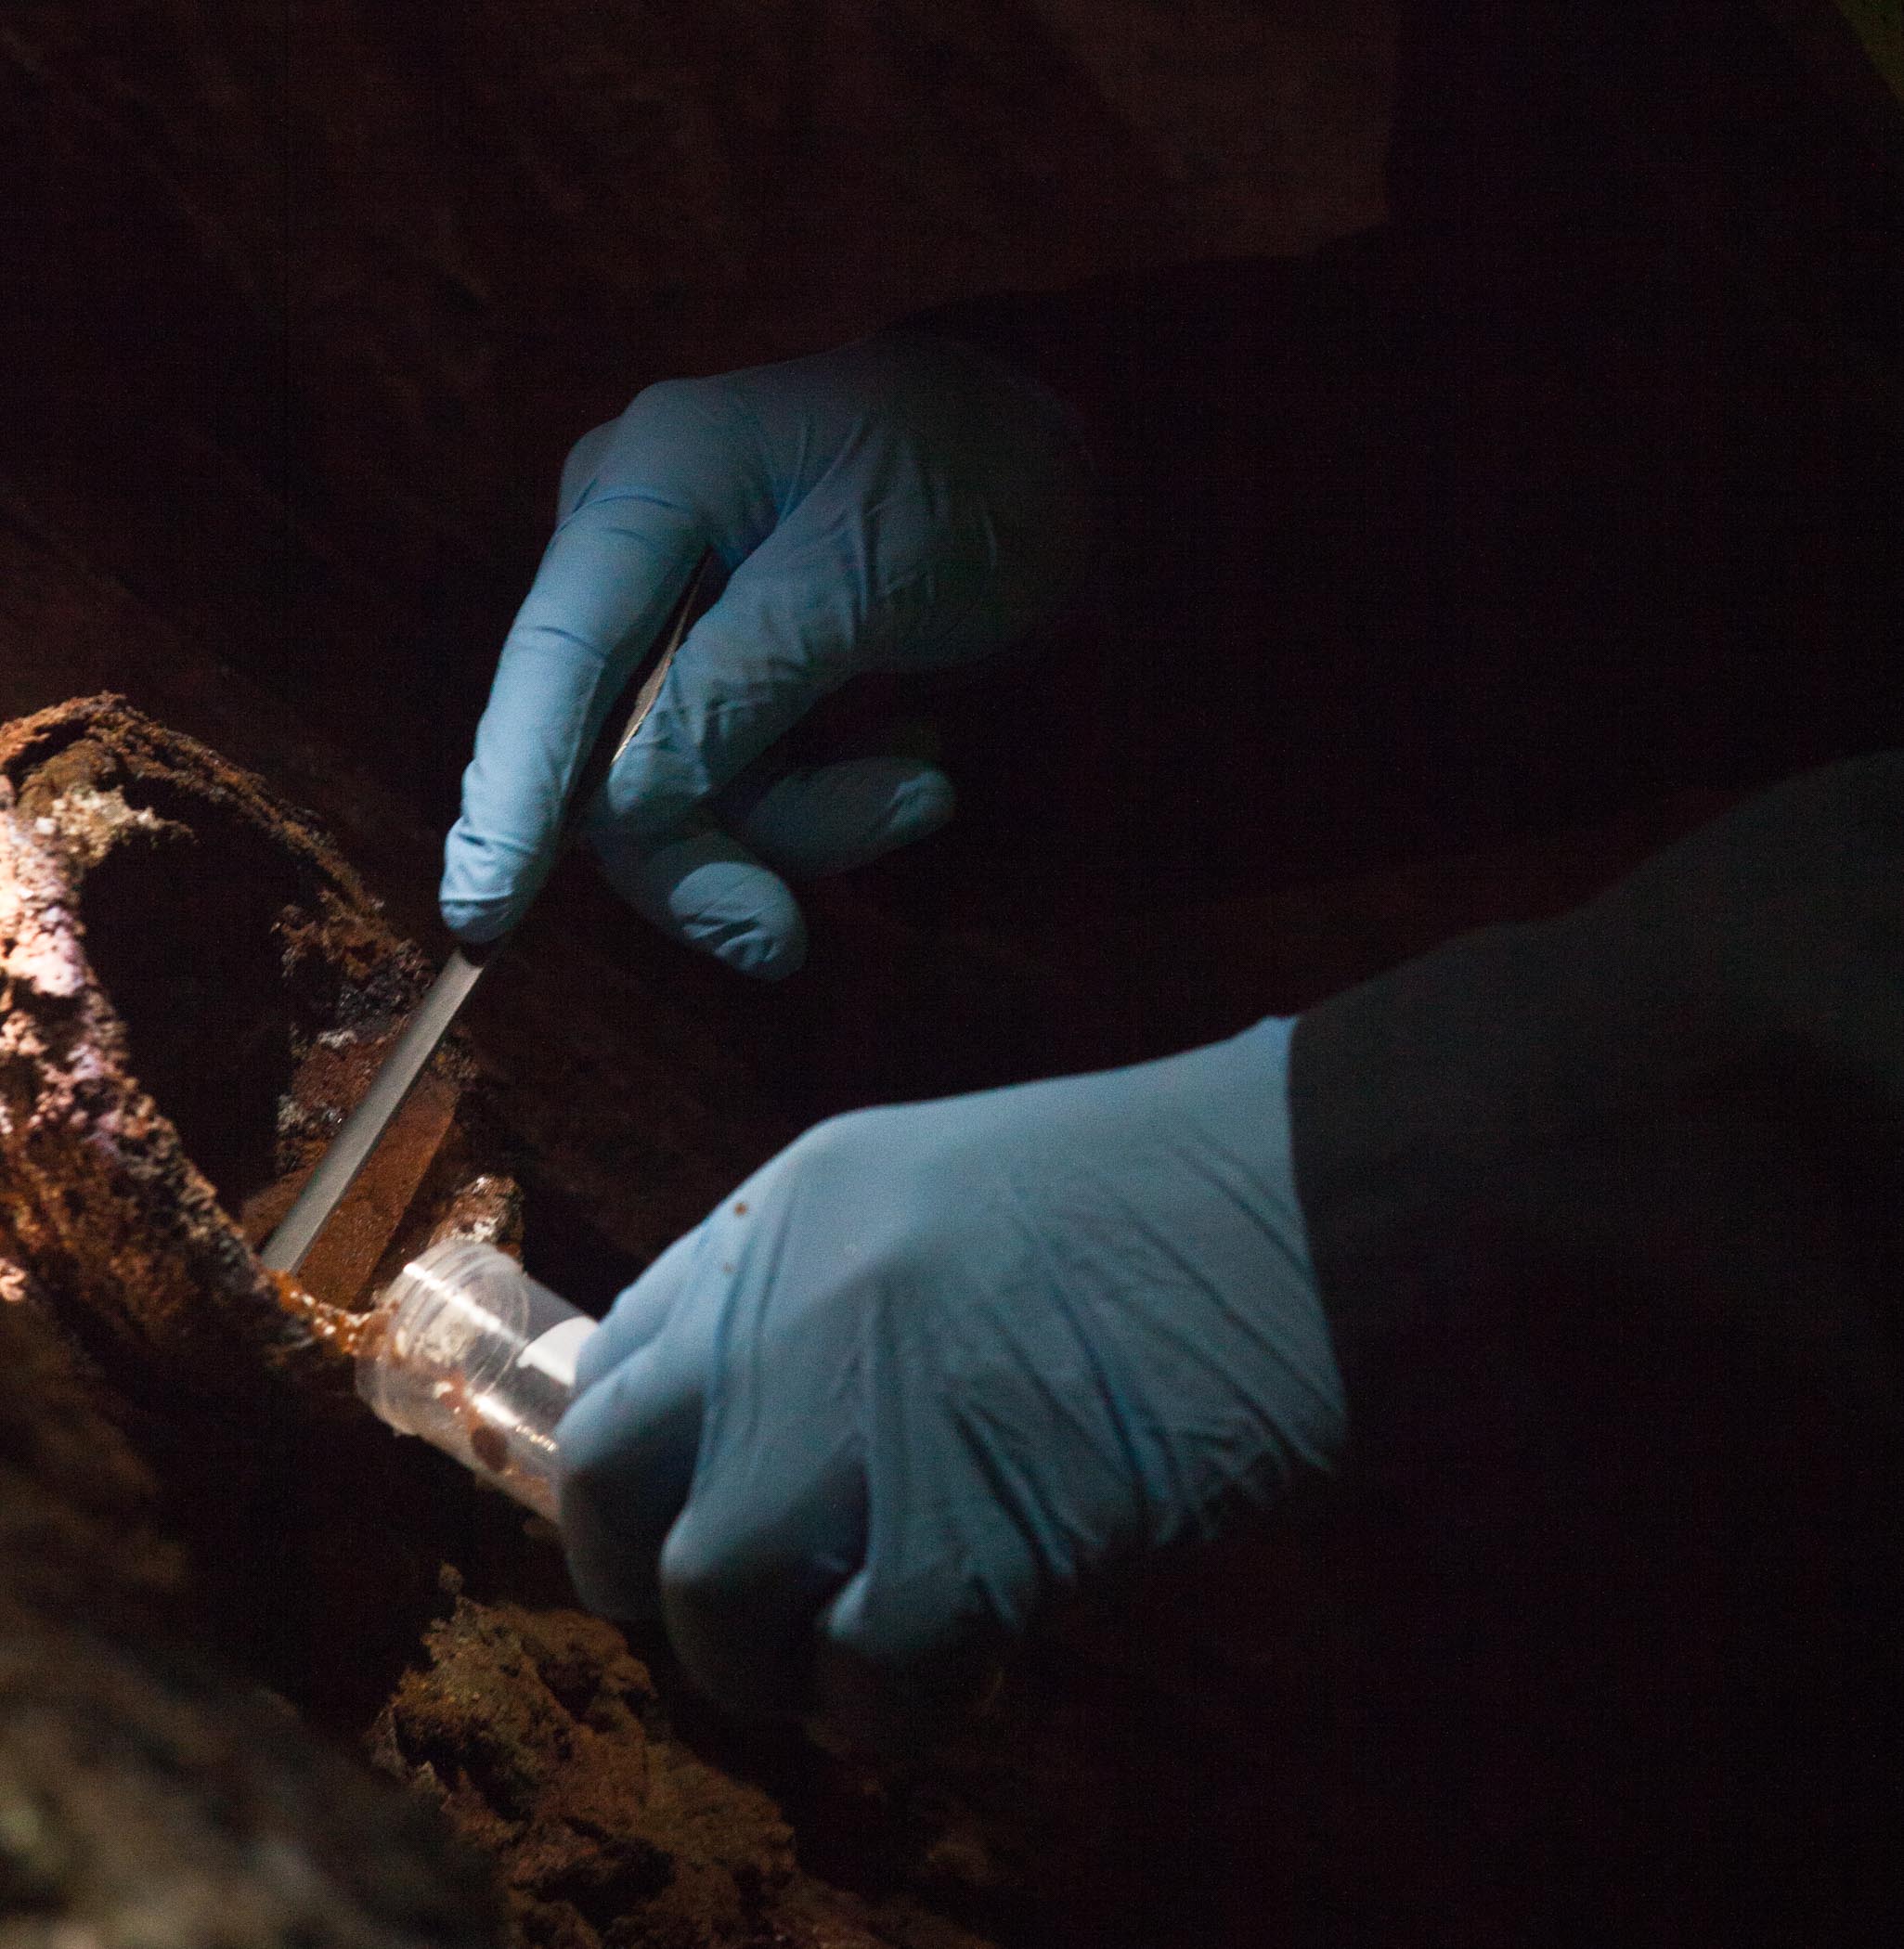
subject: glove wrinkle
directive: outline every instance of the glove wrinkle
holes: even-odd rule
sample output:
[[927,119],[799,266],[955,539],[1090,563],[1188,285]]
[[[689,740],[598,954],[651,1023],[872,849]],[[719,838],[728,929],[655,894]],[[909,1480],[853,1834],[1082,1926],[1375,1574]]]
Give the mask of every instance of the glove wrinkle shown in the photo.
[[[676,1517],[659,1563],[664,1611],[691,1671],[729,1703],[782,1708],[794,1697],[848,1697],[869,1685],[890,1729],[904,1723],[901,1697],[943,1702],[1052,1597],[1139,1550],[1211,1533],[1236,1499],[1266,1500],[1301,1466],[1327,1468],[1344,1432],[1341,1392],[1294,1201],[1288,1125],[1289,1022],[1270,1021],[1231,1042],[1123,1070],[848,1115],[816,1128],[764,1168],[703,1227],[701,1246],[666,1261],[616,1302],[639,1339],[662,1297],[668,1323],[653,1341],[580,1395],[558,1436],[578,1487],[564,1534],[581,1587],[592,1594],[653,1574],[657,1523]],[[629,1496],[625,1544],[616,1543],[615,1482]]]

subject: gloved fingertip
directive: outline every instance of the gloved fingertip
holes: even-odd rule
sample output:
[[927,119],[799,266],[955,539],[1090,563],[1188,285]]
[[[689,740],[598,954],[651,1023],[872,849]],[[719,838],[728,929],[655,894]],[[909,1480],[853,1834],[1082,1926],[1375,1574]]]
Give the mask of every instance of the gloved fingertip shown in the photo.
[[580,1391],[554,1430],[560,1463],[560,1526],[571,1581],[586,1607],[602,1615],[627,1620],[650,1618],[659,1605],[652,1553],[632,1546],[628,1531],[630,1495],[622,1404],[611,1386]]
[[612,829],[595,835],[596,851],[615,885],[643,914],[679,940],[758,980],[785,979],[803,964],[807,947],[807,928],[797,902],[784,881],[717,829],[703,829],[654,848],[644,847]]
[[447,837],[438,891],[439,910],[447,927],[461,942],[473,946],[494,941],[511,931],[519,922],[549,869],[530,846],[489,837],[460,817]]
[[563,1531],[566,1544],[565,1558],[571,1582],[585,1609],[625,1624],[650,1623],[660,1616],[658,1589],[652,1575],[641,1580],[630,1577],[601,1545],[568,1540],[587,1533],[584,1519],[572,1515],[566,1497],[563,1504]]
[[956,792],[949,776],[934,768],[925,768],[895,789],[889,826],[894,845],[912,843],[945,827],[956,810]]
[[[616,1574],[604,1574],[597,1566],[603,1559],[600,1551],[571,1545],[565,1555],[571,1583],[583,1607],[597,1615],[628,1622],[644,1621],[654,1614],[657,1601],[651,1597],[644,1601],[628,1579]],[[563,1502],[563,1532],[565,1537],[581,1527],[581,1519],[570,1514],[568,1501]]]
[[493,942],[511,931],[517,920],[520,902],[511,898],[473,898],[466,897],[444,897],[439,900],[439,910],[447,928],[459,941],[473,947]]
[[680,923],[681,937],[753,979],[771,982],[783,980],[798,971],[807,957],[808,936],[804,917],[789,898],[782,910],[740,917],[704,913]]
[[864,1572],[847,1585],[823,1615],[810,1705],[810,1717],[850,1749],[890,1762],[931,1750],[980,1713],[997,1690],[1003,1669],[1001,1644],[993,1641],[939,1641],[932,1626],[901,1631],[896,1638],[866,1615],[871,1579]]
[[631,1620],[651,1615],[658,1602],[652,1576],[631,1576],[628,1557],[614,1522],[612,1509],[603,1506],[604,1494],[613,1491],[589,1468],[571,1468],[564,1451],[564,1470],[560,1491],[560,1526],[570,1580],[584,1607],[601,1616]]

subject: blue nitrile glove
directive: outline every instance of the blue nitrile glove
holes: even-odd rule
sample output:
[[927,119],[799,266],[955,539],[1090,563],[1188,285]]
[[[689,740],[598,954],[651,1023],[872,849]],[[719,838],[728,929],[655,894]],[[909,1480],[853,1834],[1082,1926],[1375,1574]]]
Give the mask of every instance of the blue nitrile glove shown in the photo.
[[1211,1531],[1228,1506],[1270,1499],[1300,1467],[1328,1469],[1342,1440],[1346,1408],[1293,1183],[1287,1098],[1290,1019],[1272,1018],[1233,1039],[1140,1066],[851,1115],[820,1125],[767,1165],[626,1292],[581,1353],[576,1400],[560,1426],[563,1533],[577,1590],[592,1607],[627,1618],[661,1610],[679,1655],[706,1689],[734,1709],[848,1714],[865,1698],[949,1700],[1050,1595],[1109,1559]]
[[993,652],[1059,604],[1081,565],[1086,523],[1087,466],[1080,432],[1055,398],[971,349],[926,335],[891,332],[788,363],[648,388],[617,420],[583,437],[565,466],[557,528],[504,648],[446,853],[440,904],[447,925],[467,943],[494,939],[515,924],[550,868],[565,795],[633,663],[647,650],[705,549],[729,572],[724,593],[685,640],[647,721],[608,781],[589,833],[612,883],[663,929],[755,975],[789,974],[804,954],[804,923],[784,879],[853,866],[939,827],[951,813],[950,784],[924,763],[887,758],[778,774],[761,755],[812,705],[858,672],[926,670]]

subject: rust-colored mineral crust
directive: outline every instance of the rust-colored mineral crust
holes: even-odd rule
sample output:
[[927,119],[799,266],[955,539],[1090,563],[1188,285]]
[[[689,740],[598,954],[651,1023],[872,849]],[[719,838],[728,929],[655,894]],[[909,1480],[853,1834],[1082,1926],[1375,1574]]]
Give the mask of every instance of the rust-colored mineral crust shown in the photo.
[[[369,1078],[428,971],[308,820],[210,751],[110,698],[92,698],[0,728],[0,1351],[19,1428],[0,1415],[0,1905],[25,1901],[48,1925],[19,1943],[97,1942],[104,1949],[276,1949],[290,1943],[389,1949],[507,1941],[515,1949],[977,1949],[958,1925],[904,1902],[874,1904],[801,1868],[787,1821],[766,1792],[711,1765],[669,1731],[651,1676],[614,1627],[563,1607],[551,1534],[423,1446],[379,1429],[351,1398],[349,1351],[374,1288],[432,1237],[471,1236],[519,1250],[524,1198],[490,1153],[471,1058],[452,1049],[415,1093],[294,1284],[273,1280],[252,1254]],[[370,1732],[374,1755],[493,1862],[506,1917],[415,1797],[405,1813],[254,1690],[261,1678],[346,1739]],[[47,1455],[57,1436],[71,1465],[56,1487],[9,1456]]]
[[370,1741],[378,1763],[439,1804],[457,1829],[497,1859],[516,1943],[531,1949],[594,1949],[654,1943],[670,1949],[874,1949],[894,1942],[929,1941],[935,1949],[985,1949],[980,1942],[944,1919],[899,1930],[853,1897],[806,1876],[796,1864],[793,1833],[774,1802],[758,1788],[727,1777],[669,1737],[653,1681],[613,1627],[577,1612],[473,1603],[450,1576],[454,1610],[427,1633],[428,1667],[405,1675],[380,1720]]
[[450,1052],[425,1078],[304,1269],[301,1303],[289,1307],[252,1254],[369,1078],[427,972],[419,954],[391,932],[358,877],[304,817],[201,744],[153,723],[117,698],[78,700],[0,729],[0,1297],[48,1294],[65,1323],[103,1357],[152,1358],[199,1388],[253,1381],[261,1367],[313,1376],[330,1366],[325,1308],[353,1306],[400,1245],[421,1243],[442,1203],[477,1166],[458,1116],[469,1064]]
[[213,1188],[185,1155],[175,1130],[131,1074],[124,1031],[87,965],[73,893],[53,855],[18,814],[11,786],[0,786],[0,1158],[4,1158],[6,1197],[0,1207],[0,1243],[17,1279],[28,1274],[85,1311],[93,1324],[188,1354],[221,1329],[276,1357],[290,1351],[300,1337],[218,1207]]

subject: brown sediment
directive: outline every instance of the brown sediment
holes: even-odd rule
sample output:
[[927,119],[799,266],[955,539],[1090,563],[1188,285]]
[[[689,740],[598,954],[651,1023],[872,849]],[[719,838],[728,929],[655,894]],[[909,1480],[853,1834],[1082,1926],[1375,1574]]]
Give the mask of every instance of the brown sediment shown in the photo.
[[[333,1337],[307,1330],[323,1316],[287,1311],[231,1219],[313,1162],[360,1079],[324,1039],[377,1041],[401,1018],[427,974],[421,958],[389,930],[358,878],[302,814],[200,744],[152,723],[117,699],[96,697],[0,728],[0,1178],[6,1193],[0,1252],[60,1300],[63,1320],[109,1362],[143,1362],[196,1390],[255,1384],[255,1373],[321,1368]],[[304,1287],[334,1306],[350,1301],[350,1278],[374,1255],[363,1245],[342,1272],[317,1266]],[[429,1161],[399,1156],[395,1167],[417,1179]],[[432,1138],[444,1134],[439,1097]]]
[[448,1200],[428,1241],[432,1246],[457,1237],[488,1245],[519,1258],[525,1222],[523,1190],[513,1178],[485,1172],[465,1182]]
[[350,1310],[316,1297],[293,1274],[270,1270],[266,1275],[282,1310],[303,1325],[313,1340],[329,1347],[346,1359],[355,1359],[374,1350],[388,1329],[388,1313],[376,1305],[361,1310]]
[[[437,1802],[459,1830],[495,1857],[518,1942],[570,1949],[625,1943],[756,1945],[760,1949],[872,1949],[896,1940],[863,1904],[803,1874],[796,1859],[793,1832],[773,1800],[696,1758],[671,1736],[654,1682],[613,1627],[578,1612],[472,1603],[451,1577],[452,1611],[426,1634],[427,1668],[405,1676],[371,1736],[376,1762]],[[939,1949],[979,1949],[976,1939],[943,1922],[932,1937]]]
[[[366,1291],[436,1159],[449,1140],[464,1084],[450,1065],[439,1062],[417,1080],[298,1268],[303,1284],[334,1305],[346,1306]],[[395,1039],[395,1031],[373,1039],[351,1038],[349,1062],[342,1062],[327,1039],[300,1064],[289,1086],[289,1101],[315,1125],[317,1110],[350,1106],[363,1094]],[[253,1244],[262,1244],[289,1209],[323,1152],[319,1142],[304,1162],[247,1200],[239,1215],[240,1225]]]
[[[788,1826],[767,1795],[697,1758],[667,1729],[648,1674],[612,1626],[559,1607],[458,1599],[443,1617],[434,1568],[452,1557],[514,1599],[547,1601],[563,1588],[551,1532],[417,1443],[389,1437],[354,1400],[351,1365],[386,1323],[371,1296],[423,1244],[456,1235],[519,1249],[524,1201],[480,1129],[473,1063],[452,1047],[417,1092],[299,1275],[267,1273],[253,1254],[362,1089],[429,972],[319,833],[260,784],[113,699],[91,699],[0,729],[0,1327],[68,1337],[105,1415],[137,1434],[156,1493],[112,1514],[95,1567],[151,1548],[221,1648],[193,1700],[179,1706],[164,1689],[177,1649],[147,1659],[147,1614],[116,1585],[96,1607],[133,1637],[126,1670],[91,1649],[90,1625],[46,1624],[45,1660],[138,1696],[124,1723],[135,1753],[162,1708],[186,1729],[167,1762],[186,1779],[184,1813],[143,1760],[123,1768],[124,1813],[73,1818],[45,1884],[47,1911],[90,1927],[117,1823],[138,1874],[164,1881],[149,1834],[182,1820],[178,1900],[192,1918],[264,1904],[253,1941],[617,1949],[641,1943],[822,1949],[912,1940],[794,1862]],[[290,1715],[254,1704],[260,1676],[347,1734],[371,1727],[377,1758],[487,1856],[509,1914],[499,1935],[439,1827],[378,1813],[381,1801]],[[0,1818],[27,1751],[0,1659]],[[80,1762],[57,1723],[41,1755],[47,1794],[77,1793]],[[412,1891],[399,1900],[327,1864],[408,1862]],[[0,1524],[35,1519],[0,1462]],[[237,1842],[221,1834],[218,1795],[237,1781]],[[32,1555],[0,1569],[3,1614]],[[291,1888],[270,1894],[268,1863],[283,1858]],[[934,1949],[975,1940],[935,1921]],[[170,1647],[169,1594],[149,1630]],[[303,1826],[273,1854],[280,1819]],[[178,1944],[214,1939],[193,1919]]]

